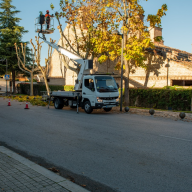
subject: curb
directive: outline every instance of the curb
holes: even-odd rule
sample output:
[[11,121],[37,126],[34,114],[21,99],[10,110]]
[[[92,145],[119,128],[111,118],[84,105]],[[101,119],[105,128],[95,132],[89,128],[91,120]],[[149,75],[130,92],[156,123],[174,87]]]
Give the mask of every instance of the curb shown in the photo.
[[16,160],[30,168],[35,171],[46,177],[55,182],[59,185],[63,187],[72,192],[91,192],[78,185],[50,171],[45,168],[40,166],[29,160],[25,158],[10,150],[3,146],[0,146],[0,152],[1,152]]

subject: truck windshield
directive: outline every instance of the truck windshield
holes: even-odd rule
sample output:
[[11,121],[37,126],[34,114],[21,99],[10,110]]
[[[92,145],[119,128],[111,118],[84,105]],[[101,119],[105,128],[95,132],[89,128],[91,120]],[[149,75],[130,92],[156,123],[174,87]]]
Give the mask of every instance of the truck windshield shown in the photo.
[[96,76],[95,78],[96,88],[98,92],[117,92],[118,90],[117,84],[116,83],[113,77],[107,76]]

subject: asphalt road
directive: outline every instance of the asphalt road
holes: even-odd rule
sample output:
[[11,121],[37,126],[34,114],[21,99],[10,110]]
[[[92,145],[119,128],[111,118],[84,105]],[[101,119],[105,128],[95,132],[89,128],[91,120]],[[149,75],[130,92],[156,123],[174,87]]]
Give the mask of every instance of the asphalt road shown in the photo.
[[11,101],[12,106],[8,107],[7,104],[8,100],[0,99],[0,142],[5,144],[32,157],[42,160],[50,165],[56,166],[72,175],[77,182],[84,184],[92,191],[101,191],[142,192],[192,192],[192,123],[163,118],[130,114],[116,114],[103,112],[90,114],[89,115],[81,111],[78,115],[74,110],[55,110],[52,106],[49,110],[45,107],[30,106],[29,110],[24,110],[25,104],[14,101]]

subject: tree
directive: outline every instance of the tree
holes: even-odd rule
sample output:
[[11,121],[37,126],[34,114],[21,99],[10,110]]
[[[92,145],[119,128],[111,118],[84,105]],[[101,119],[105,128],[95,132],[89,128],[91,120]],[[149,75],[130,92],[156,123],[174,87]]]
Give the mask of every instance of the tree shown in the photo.
[[[41,64],[41,50],[42,46],[40,45],[44,42],[39,42],[39,37],[35,37],[35,40],[37,45],[36,45],[32,42],[32,38],[30,41],[31,45],[32,44],[34,52],[34,58],[35,62],[37,65],[37,66],[43,75],[44,79],[47,92],[48,97],[50,97],[50,91],[47,80],[47,69],[50,62],[51,57],[52,53],[52,47],[48,46],[48,58],[45,58],[45,67],[42,67]],[[55,41],[52,41],[50,38],[50,42],[55,43]],[[22,61],[19,58],[20,62]]]
[[[97,56],[100,63],[104,63],[107,59],[114,60],[120,57],[121,51],[121,37],[113,34],[114,29],[121,28],[123,35],[124,45],[123,49],[124,55],[124,71],[125,93],[125,105],[129,105],[129,75],[134,67],[140,67],[147,68],[146,60],[149,55],[147,49],[154,49],[154,43],[151,41],[148,27],[143,24],[144,11],[138,0],[79,0],[75,1],[71,0],[60,0],[61,12],[57,14],[57,17],[59,24],[58,28],[60,31],[62,42],[62,46],[69,48],[75,53],[86,59],[89,57],[93,58]],[[148,15],[147,19],[151,27],[161,27],[161,19],[167,10],[167,5],[165,4],[158,10],[156,15]],[[68,26],[73,29],[75,39],[69,39],[63,32],[59,18],[64,17]],[[71,68],[66,61],[66,59],[63,59],[66,67],[78,73],[78,68]],[[120,68],[120,60],[117,62],[116,69]],[[157,37],[160,41],[163,37]],[[55,8],[52,4],[51,8]]]
[[[15,47],[18,61],[18,65],[20,69],[21,70],[25,72],[25,73],[29,73],[30,75],[31,80],[30,87],[30,96],[33,96],[33,79],[34,73],[40,70],[38,66],[36,64],[35,66],[35,61],[36,60],[32,59],[33,64],[31,65],[27,65],[26,60],[26,46],[27,46],[25,42],[25,44],[21,43],[21,48],[17,47],[17,45],[15,42]],[[31,49],[32,55],[31,53],[32,57],[34,56],[32,51]]]
[[[3,0],[0,4],[0,14],[0,43],[1,47],[0,52],[1,58],[9,60],[8,61],[8,70],[12,72],[13,90],[14,93],[16,93],[15,84],[15,79],[16,71],[20,70],[17,64],[17,56],[15,50],[14,43],[21,43],[21,39],[23,34],[27,32],[22,26],[19,26],[19,22],[21,19],[14,16],[20,11],[16,10],[15,11],[16,7],[12,5],[11,6],[12,0]],[[29,59],[28,56],[27,59]]]
[[[102,6],[102,1],[100,4],[99,2],[95,3],[95,0],[79,0],[75,1],[71,0],[67,1],[60,0],[60,7],[62,11],[60,13],[56,13],[56,17],[59,24],[58,28],[60,33],[61,39],[61,46],[69,49],[76,54],[85,59],[92,59],[100,54],[99,52],[95,52],[96,39],[101,39],[102,35],[109,36],[109,32],[105,28],[109,25],[109,21],[113,15],[109,10],[106,14]],[[78,74],[79,70],[79,66],[78,64],[74,67],[70,66],[68,58],[62,55],[62,60],[66,68],[72,70]],[[66,19],[67,27],[71,33],[69,34],[75,36],[72,40],[68,35],[64,34],[60,20],[62,17]],[[115,23],[110,22],[110,26],[115,29]],[[50,8],[54,9],[54,5],[52,3]]]
[[[133,67],[139,67],[148,68],[145,62],[147,59],[147,55],[149,56],[147,49],[154,49],[154,43],[151,41],[149,32],[148,27],[144,25],[143,21],[143,17],[144,11],[142,6],[140,5],[138,0],[103,0],[105,9],[108,10],[108,9],[116,16],[113,18],[113,22],[119,23],[123,34],[124,44],[124,68],[125,96],[125,105],[129,106],[129,76],[130,72]],[[118,51],[114,51],[114,45],[110,43],[114,41],[110,41],[104,40],[101,51],[100,43],[97,44],[95,51],[103,53],[107,51],[110,56],[100,57],[101,62],[107,61],[105,60],[109,58],[114,59],[120,56],[120,50],[121,48],[119,43]],[[167,5],[165,4],[158,10],[156,15],[148,15],[147,19],[151,27],[161,27],[161,19],[165,14],[167,10]],[[162,37],[157,37],[156,40],[162,40]],[[120,68],[119,62],[116,68]]]

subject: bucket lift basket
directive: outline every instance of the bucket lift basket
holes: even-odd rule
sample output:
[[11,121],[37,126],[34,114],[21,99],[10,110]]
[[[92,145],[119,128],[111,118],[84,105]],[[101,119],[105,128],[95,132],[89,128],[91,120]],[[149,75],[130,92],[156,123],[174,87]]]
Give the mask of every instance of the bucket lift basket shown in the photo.
[[35,32],[39,33],[48,34],[52,34],[54,31],[54,21],[53,16],[50,16],[49,19],[49,23],[47,23],[47,17],[46,19],[45,15],[41,15],[35,19]]

